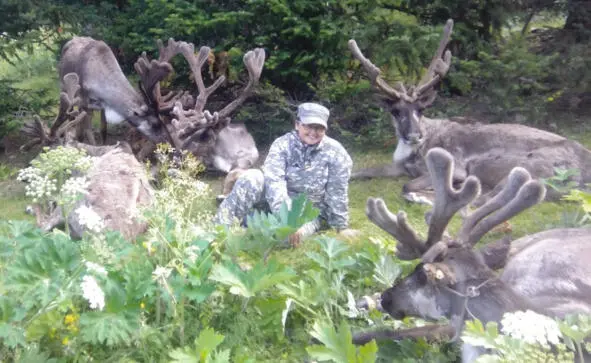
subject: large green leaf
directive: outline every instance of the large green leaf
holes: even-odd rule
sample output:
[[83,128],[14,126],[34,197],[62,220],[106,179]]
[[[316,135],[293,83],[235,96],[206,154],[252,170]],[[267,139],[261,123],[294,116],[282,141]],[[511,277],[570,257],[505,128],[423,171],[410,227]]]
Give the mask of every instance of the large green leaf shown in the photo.
[[377,346],[374,340],[357,349],[357,348],[352,342],[352,336],[348,325],[344,320],[336,331],[330,322],[315,322],[310,334],[324,345],[314,345],[306,348],[311,357],[323,361],[333,361],[337,363],[356,363],[375,362],[377,355]]
[[233,263],[219,264],[215,265],[210,276],[211,279],[229,287],[232,294],[239,295],[248,298],[254,297],[258,293],[264,290],[286,281],[296,276],[293,270],[279,263],[274,259],[270,259],[268,263],[260,262],[255,265],[252,269],[245,271],[241,270],[239,266]]
[[80,329],[82,341],[94,344],[104,344],[111,347],[118,346],[127,346],[131,345],[140,328],[140,322],[139,315],[127,312],[111,313],[97,311],[84,313],[80,315]]

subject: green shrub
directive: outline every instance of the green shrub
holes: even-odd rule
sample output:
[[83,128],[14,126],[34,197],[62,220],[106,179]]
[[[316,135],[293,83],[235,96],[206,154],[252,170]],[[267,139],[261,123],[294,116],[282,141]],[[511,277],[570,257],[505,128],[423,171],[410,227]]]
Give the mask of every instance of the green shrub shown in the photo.
[[459,60],[455,62],[455,68],[450,71],[448,78],[451,88],[458,92],[475,97],[479,105],[494,121],[513,122],[523,122],[527,120],[535,123],[545,116],[547,97],[554,91],[548,87],[547,82],[552,62],[556,59],[556,55],[539,55],[529,51],[527,42],[520,36],[515,35],[510,37],[504,45],[496,50],[478,52],[478,59],[472,60]]

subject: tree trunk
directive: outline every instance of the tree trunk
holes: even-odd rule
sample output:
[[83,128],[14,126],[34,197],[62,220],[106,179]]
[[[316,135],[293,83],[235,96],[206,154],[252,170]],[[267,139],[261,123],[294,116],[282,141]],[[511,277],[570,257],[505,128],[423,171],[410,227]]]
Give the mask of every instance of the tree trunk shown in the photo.
[[564,29],[570,33],[578,43],[579,42],[589,39],[591,35],[591,1],[587,0],[569,0],[568,7],[568,13],[566,23]]

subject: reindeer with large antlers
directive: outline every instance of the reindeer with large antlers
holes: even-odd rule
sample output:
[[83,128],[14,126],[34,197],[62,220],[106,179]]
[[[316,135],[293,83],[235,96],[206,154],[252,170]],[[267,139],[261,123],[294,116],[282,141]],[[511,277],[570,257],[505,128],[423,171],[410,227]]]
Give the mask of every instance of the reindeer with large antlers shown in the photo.
[[[512,170],[503,189],[495,196],[465,218],[459,231],[454,238],[443,236],[447,225],[454,215],[478,196],[481,186],[477,177],[469,176],[457,191],[453,186],[454,162],[451,154],[441,148],[433,148],[426,154],[426,163],[435,192],[435,199],[426,240],[422,240],[408,223],[404,212],[392,214],[381,199],[368,198],[366,212],[370,220],[397,239],[397,256],[406,260],[421,259],[413,272],[381,295],[381,307],[396,319],[409,315],[430,319],[450,318],[457,338],[461,332],[465,320],[478,319],[485,323],[491,321],[499,322],[504,313],[527,309],[558,317],[573,313],[591,313],[591,267],[587,262],[591,255],[591,229],[561,229],[544,232],[515,241],[512,248],[507,244],[500,259],[486,256],[487,246],[480,251],[474,250],[474,245],[493,227],[544,199],[545,188],[538,180],[532,180],[527,170],[517,167]],[[466,346],[463,352],[463,362],[472,362],[481,352]],[[503,265],[509,259],[500,278],[493,270]]]
[[[425,75],[416,86],[406,87],[399,83],[393,88],[382,78],[380,69],[364,56],[354,40],[349,40],[349,47],[354,57],[358,60],[374,86],[383,96],[388,109],[392,116],[398,142],[393,155],[393,163],[385,166],[354,171],[351,178],[366,178],[382,176],[396,177],[406,175],[414,179],[404,185],[403,194],[408,200],[417,201],[416,194],[432,187],[425,163],[424,157],[431,148],[442,147],[452,154],[456,165],[453,177],[454,182],[462,182],[470,175],[475,175],[480,179],[483,189],[491,192],[480,199],[478,205],[501,190],[511,169],[517,166],[525,168],[536,178],[545,178],[552,177],[556,168],[579,169],[581,174],[573,178],[581,188],[591,181],[591,152],[578,143],[552,133],[518,124],[462,124],[446,119],[431,119],[423,116],[423,111],[433,103],[437,95],[436,86],[449,70],[451,63],[451,51],[445,50],[449,41],[454,23],[450,18],[445,26],[439,46]],[[558,194],[555,190],[549,190],[546,198],[555,198]]]
[[[206,164],[227,173],[235,167],[248,168],[258,161],[258,152],[254,140],[242,124],[230,124],[230,114],[240,106],[252,92],[260,77],[265,59],[264,49],[258,48],[245,54],[244,62],[249,74],[249,80],[239,96],[218,112],[211,112],[205,109],[208,97],[226,80],[222,75],[210,87],[205,86],[201,72],[211,50],[203,46],[196,57],[193,44],[169,39],[166,46],[158,41],[159,59],[149,60],[144,52],[135,64],[135,68],[140,78],[140,93],[129,84],[111,50],[104,42],[85,37],[75,37],[63,47],[60,65],[60,80],[68,73],[77,73],[80,84],[81,109],[87,114],[79,123],[77,137],[79,141],[95,144],[90,122],[93,109],[101,109],[103,142],[106,137],[106,124],[126,120],[153,143],[168,142],[178,149],[187,150],[203,160]],[[172,92],[162,95],[159,83],[173,71],[170,61],[176,54],[182,54],[189,64],[198,88],[196,99],[187,92]],[[60,113],[50,129],[50,138],[54,138],[66,118]],[[152,151],[148,147],[140,152],[140,158]]]

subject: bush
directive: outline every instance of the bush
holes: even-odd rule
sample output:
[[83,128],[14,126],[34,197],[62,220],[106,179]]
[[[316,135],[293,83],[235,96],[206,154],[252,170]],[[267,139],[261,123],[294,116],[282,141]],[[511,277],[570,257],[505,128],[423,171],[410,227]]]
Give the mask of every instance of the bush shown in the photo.
[[59,102],[59,88],[56,81],[57,75],[55,57],[54,53],[43,48],[37,48],[30,54],[21,51],[18,55],[19,59],[12,65],[5,61],[0,63],[0,138],[20,128],[20,126],[34,114],[47,115],[51,108]]
[[477,98],[477,102],[486,114],[492,115],[492,121],[503,122],[522,122],[529,120],[535,123],[544,118],[546,111],[547,96],[553,92],[547,85],[548,71],[556,56],[537,55],[529,51],[527,42],[521,36],[512,36],[505,45],[496,50],[486,51],[479,51],[477,60],[459,60],[454,63],[455,69],[451,70],[448,76],[450,87],[457,92]]

